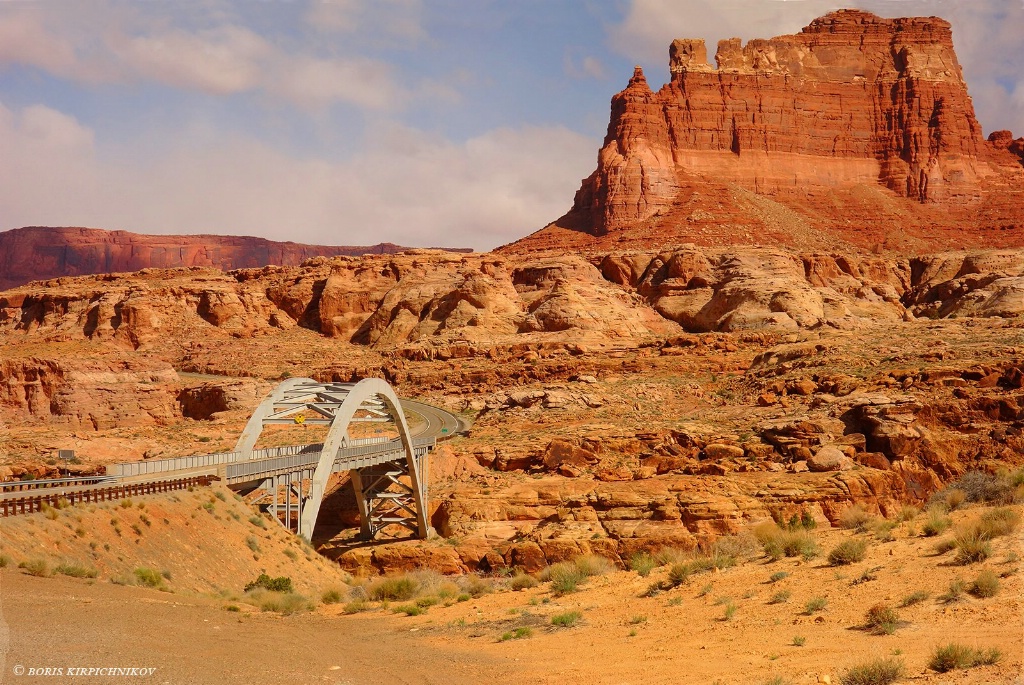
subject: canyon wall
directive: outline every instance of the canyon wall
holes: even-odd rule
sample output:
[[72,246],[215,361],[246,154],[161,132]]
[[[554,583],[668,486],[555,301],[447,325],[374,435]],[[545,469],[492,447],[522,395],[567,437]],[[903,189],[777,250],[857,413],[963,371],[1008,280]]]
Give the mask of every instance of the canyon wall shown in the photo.
[[294,266],[312,257],[325,256],[397,253],[408,248],[388,243],[366,246],[325,246],[273,241],[249,236],[193,235],[142,235],[124,231],[107,231],[99,229],[70,227],[27,227],[0,232],[0,290],[22,285],[31,281],[66,276],[135,271],[146,268],[213,267],[226,270],[275,264]]

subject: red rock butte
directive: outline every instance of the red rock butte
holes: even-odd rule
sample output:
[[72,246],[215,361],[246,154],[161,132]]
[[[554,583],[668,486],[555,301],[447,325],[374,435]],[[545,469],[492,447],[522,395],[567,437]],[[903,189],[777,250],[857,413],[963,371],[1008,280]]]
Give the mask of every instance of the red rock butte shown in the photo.
[[628,248],[690,242],[701,244],[783,244],[801,247],[856,247],[907,251],[950,246],[1024,246],[1024,139],[1001,130],[984,139],[954,50],[950,23],[936,17],[886,19],[858,10],[841,10],[814,20],[798,34],[742,43],[736,38],[720,41],[712,68],[702,39],[676,39],[669,48],[670,81],[654,93],[639,66],[625,89],[612,98],[610,122],[595,172],[583,181],[570,212],[544,229],[504,249],[517,252],[561,247]]

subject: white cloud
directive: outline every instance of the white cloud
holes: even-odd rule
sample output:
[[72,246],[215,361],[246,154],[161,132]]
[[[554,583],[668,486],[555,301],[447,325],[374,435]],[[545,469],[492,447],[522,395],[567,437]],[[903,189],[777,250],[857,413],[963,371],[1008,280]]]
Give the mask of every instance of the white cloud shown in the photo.
[[468,246],[484,250],[521,237],[565,213],[581,178],[592,170],[597,142],[560,127],[530,127],[494,130],[461,143],[391,123],[374,127],[362,152],[343,162],[292,156],[251,138],[151,131],[146,135],[178,139],[173,151],[163,158],[134,157],[132,140],[98,155],[91,131],[63,113],[38,105],[17,111],[0,107],[0,207],[4,207],[4,229],[25,225],[81,225],[150,233],[213,233],[258,235],[273,239],[325,244],[373,244],[384,240],[414,246]]
[[351,34],[356,32],[374,35],[379,40],[419,41],[427,36],[422,24],[423,5],[421,0],[310,0],[309,6],[303,17],[306,24],[319,33]]
[[[816,17],[852,4],[837,0],[633,0],[622,23],[608,28],[612,48],[633,59],[658,67],[661,71],[648,71],[647,76],[655,90],[660,78],[668,79],[668,47],[674,38],[704,38],[708,48],[708,60],[713,64],[718,40],[737,36],[744,40],[796,33]],[[1024,111],[1014,105],[1014,93],[1024,91],[1024,5],[1004,0],[975,0],[960,2],[948,0],[861,0],[856,6],[883,16],[941,16],[953,24],[954,44],[975,103],[977,115],[986,132],[1000,128],[1011,128],[1019,135],[1024,135]]]
[[[416,84],[406,85],[396,78],[388,62],[359,56],[320,55],[305,49],[289,50],[243,26],[222,22],[206,28],[185,30],[163,16],[146,14],[146,5],[130,7],[97,4],[89,17],[82,9],[53,5],[6,6],[0,2],[0,65],[22,65],[34,67],[59,77],[83,83],[155,83],[178,89],[221,95],[257,91],[306,109],[321,109],[339,101],[375,111],[400,107],[416,96]],[[394,29],[404,34],[421,30],[414,20],[410,25]],[[102,27],[95,25],[98,16],[106,20]],[[394,0],[385,6],[411,4]]]

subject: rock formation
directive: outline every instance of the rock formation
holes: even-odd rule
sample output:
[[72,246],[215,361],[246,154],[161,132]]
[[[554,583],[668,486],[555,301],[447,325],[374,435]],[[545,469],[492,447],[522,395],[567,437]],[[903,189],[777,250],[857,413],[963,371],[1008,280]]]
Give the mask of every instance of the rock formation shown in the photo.
[[0,290],[24,284],[31,281],[66,276],[133,271],[142,269],[202,266],[226,270],[272,264],[294,266],[314,256],[327,256],[395,253],[408,249],[389,243],[367,246],[323,246],[274,241],[248,236],[194,235],[143,235],[127,232],[85,228],[28,227],[0,232]]
[[[669,49],[671,80],[655,93],[638,66],[626,89],[612,98],[610,123],[595,172],[582,183],[571,211],[554,225],[516,244],[512,249],[536,249],[580,242],[559,232],[566,228],[599,238],[612,233],[620,247],[689,241],[701,244],[745,243],[807,245],[809,234],[820,233],[863,248],[883,244],[891,249],[946,244],[969,246],[1024,245],[1022,141],[1003,131],[984,140],[953,46],[950,24],[938,18],[883,19],[860,10],[841,10],[817,19],[797,34],[741,44],[738,38],[719,42],[715,68],[708,64],[704,40],[675,40]],[[809,239],[818,246],[828,239],[812,235]],[[588,242],[610,248],[609,240]]]

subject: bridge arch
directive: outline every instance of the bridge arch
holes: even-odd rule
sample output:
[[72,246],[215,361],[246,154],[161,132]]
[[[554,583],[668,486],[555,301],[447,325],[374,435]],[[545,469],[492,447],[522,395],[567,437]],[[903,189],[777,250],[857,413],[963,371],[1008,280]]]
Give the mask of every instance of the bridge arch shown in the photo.
[[[304,422],[329,426],[315,467],[312,471],[308,493],[298,492],[298,534],[309,540],[312,536],[329,477],[335,471],[338,450],[349,446],[348,429],[360,409],[382,418],[389,416],[395,423],[404,457],[394,457],[378,463],[349,469],[361,516],[363,537],[372,538],[378,530],[389,523],[399,523],[408,527],[421,538],[427,537],[425,482],[421,482],[420,466],[400,400],[390,385],[382,379],[370,378],[354,383],[322,383],[309,378],[292,378],[282,382],[267,395],[251,416],[235,447],[241,461],[252,459],[255,446],[266,425],[291,423],[308,409],[317,416]],[[406,515],[397,517],[382,516],[375,506],[383,499],[404,511]],[[291,510],[290,502],[285,516],[290,520]],[[402,482],[401,477],[408,477],[409,484]],[[385,491],[398,487],[399,493]],[[274,479],[275,502],[277,483]],[[289,496],[292,484],[288,480]]]

